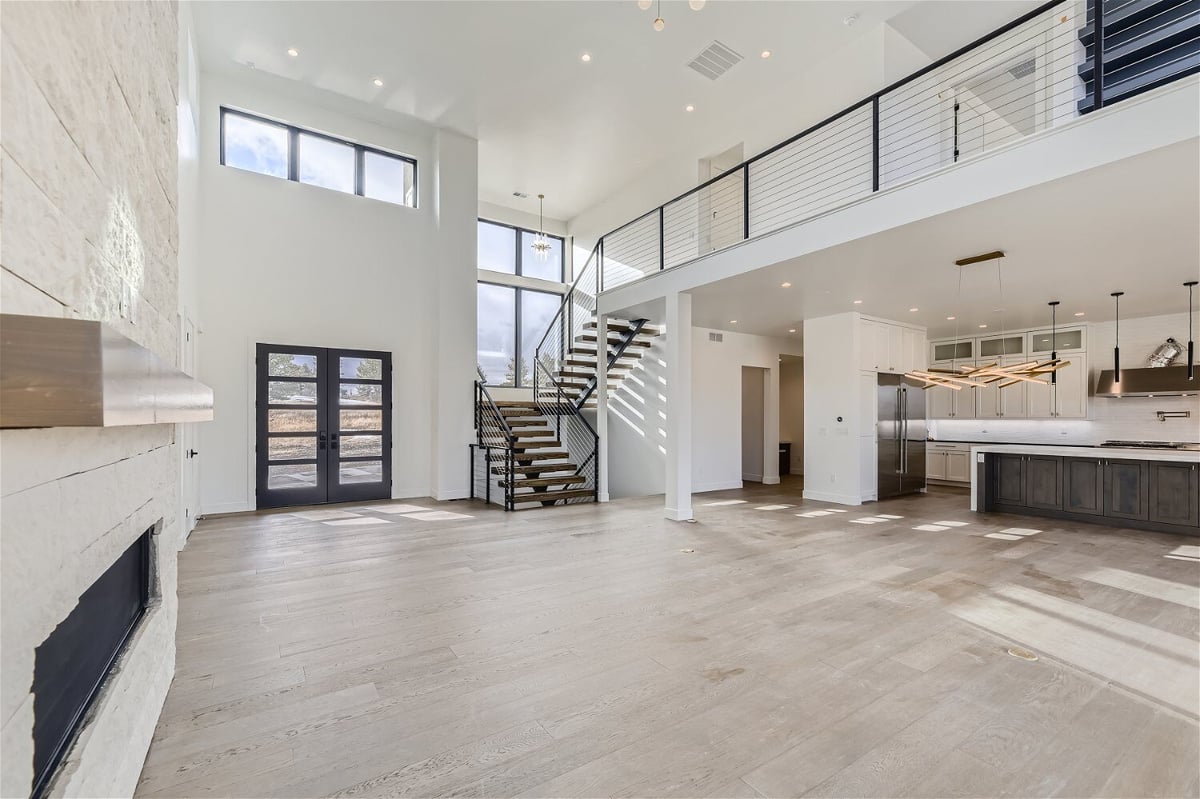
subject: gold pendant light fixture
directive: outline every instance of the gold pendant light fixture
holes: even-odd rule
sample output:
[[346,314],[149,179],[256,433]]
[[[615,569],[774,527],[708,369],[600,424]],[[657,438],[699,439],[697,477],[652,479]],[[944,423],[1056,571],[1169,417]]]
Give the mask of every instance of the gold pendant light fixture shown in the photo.
[[[1055,372],[1071,364],[1057,357],[1056,344],[1052,339],[1052,358],[1044,361],[1034,360],[1002,367],[999,362],[972,366],[954,366],[949,369],[914,370],[906,373],[906,377],[925,382],[923,388],[927,390],[936,386],[943,386],[959,392],[965,387],[982,387],[998,382],[1001,389],[1023,382],[1035,383],[1044,385],[1056,382]],[[962,269],[972,264],[996,260],[998,285],[1002,302],[1002,285],[998,260],[1005,257],[1004,251],[995,251],[957,260],[955,264],[959,269],[959,297],[961,298]],[[953,358],[957,359],[958,342],[956,333]],[[1052,314],[1059,302],[1054,300],[1051,304]],[[1052,320],[1052,338],[1057,335]],[[1003,338],[1003,322],[1000,330]]]
[[[657,0],[657,8],[656,17],[652,24],[653,29],[657,32],[662,32],[665,28],[665,20],[662,15],[661,10],[661,0]],[[688,0],[688,6],[693,11],[699,11],[703,9],[706,4],[706,0]],[[654,0],[637,0],[637,4],[638,8],[644,11],[649,9],[655,4]]]

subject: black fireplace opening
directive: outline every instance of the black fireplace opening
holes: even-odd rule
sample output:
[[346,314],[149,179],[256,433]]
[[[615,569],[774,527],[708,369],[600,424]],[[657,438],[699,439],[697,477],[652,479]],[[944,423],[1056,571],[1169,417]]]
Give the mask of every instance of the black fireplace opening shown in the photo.
[[106,678],[111,672],[145,614],[150,598],[151,540],[154,528],[149,528],[81,595],[77,605],[35,651],[33,686],[34,702],[34,778],[32,797],[41,796],[79,731]]

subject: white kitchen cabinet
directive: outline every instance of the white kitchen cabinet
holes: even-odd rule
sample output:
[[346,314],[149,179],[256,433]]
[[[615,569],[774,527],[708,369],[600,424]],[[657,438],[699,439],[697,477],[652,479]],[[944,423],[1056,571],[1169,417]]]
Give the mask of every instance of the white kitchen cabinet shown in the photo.
[[1076,353],[1064,357],[1071,363],[1058,371],[1055,384],[1035,384],[1031,383],[1027,385],[1027,414],[1029,418],[1071,418],[1082,419],[1087,417],[1087,404],[1089,375],[1086,354]]
[[[932,419],[976,419],[976,389],[965,386],[958,391],[944,386],[936,386],[926,390],[926,398],[927,418]],[[963,366],[974,366],[974,361],[960,361],[953,362],[932,363],[932,369],[957,370]]]
[[859,370],[900,374],[919,368],[925,368],[927,343],[927,338],[922,330],[877,320],[859,318]]
[[971,479],[971,453],[968,445],[965,451],[947,452],[946,481],[970,483]]
[[947,443],[931,442],[927,445],[926,458],[926,477],[930,480],[961,483],[970,481],[970,445],[965,443]]
[[[998,418],[1025,418],[1027,414],[1027,387],[1032,385],[1023,381],[1000,389],[1001,380],[991,382],[985,387],[976,389],[977,403],[977,418],[983,419]],[[1026,358],[1010,356],[997,360],[1002,367],[1026,362]],[[997,363],[996,359],[986,361],[988,363]]]

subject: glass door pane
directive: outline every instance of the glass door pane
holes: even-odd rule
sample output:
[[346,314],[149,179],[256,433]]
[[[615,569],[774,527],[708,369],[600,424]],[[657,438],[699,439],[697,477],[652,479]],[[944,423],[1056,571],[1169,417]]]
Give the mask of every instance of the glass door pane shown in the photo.
[[331,390],[331,397],[336,397],[336,406],[331,403],[330,419],[331,433],[329,502],[337,502],[389,498],[391,491],[391,372],[390,353],[366,351],[330,350],[332,362],[337,362],[336,388]]
[[326,465],[325,391],[327,363],[324,349],[260,344],[257,349],[257,384],[256,487],[257,507],[264,508],[318,503],[326,501],[327,474]]

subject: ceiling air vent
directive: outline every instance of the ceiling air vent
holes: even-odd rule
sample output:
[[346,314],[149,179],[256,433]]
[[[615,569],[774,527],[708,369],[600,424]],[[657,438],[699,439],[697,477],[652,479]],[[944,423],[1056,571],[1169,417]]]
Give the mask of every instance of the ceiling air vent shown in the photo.
[[699,54],[687,65],[692,69],[711,80],[716,80],[744,58],[724,44],[718,41],[714,41]]
[[524,199],[530,196],[526,193],[518,191],[515,191],[511,194],[515,197]]
[[708,337],[710,342],[723,342],[723,333],[710,331]]

